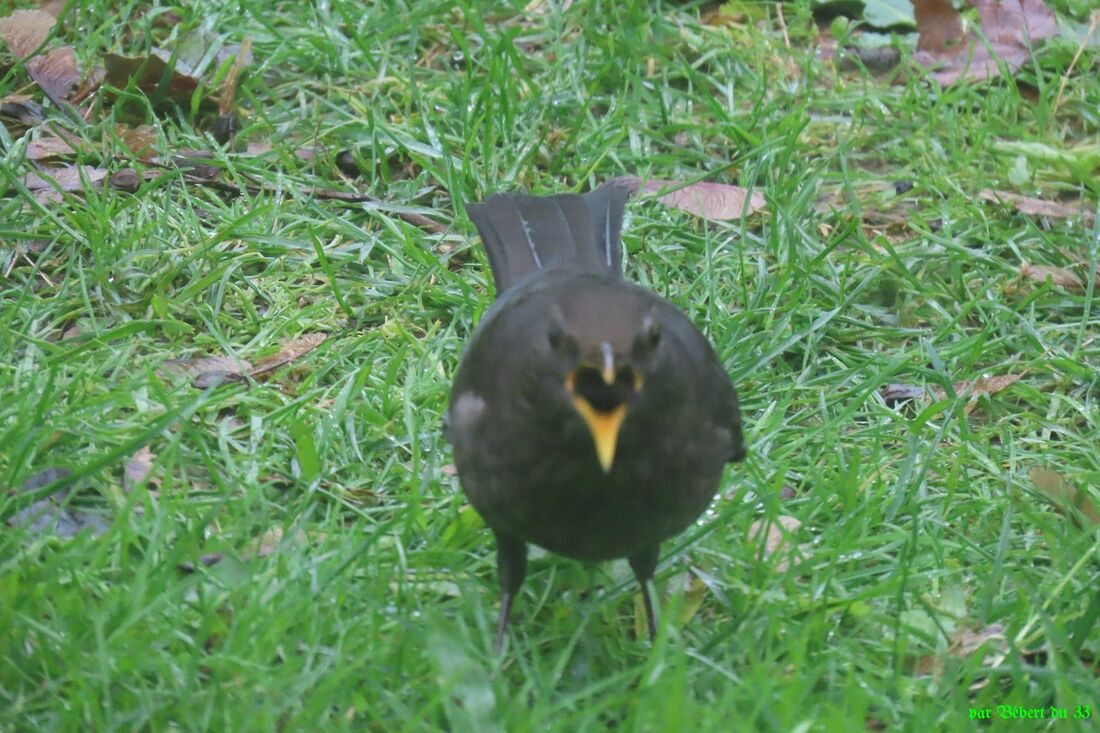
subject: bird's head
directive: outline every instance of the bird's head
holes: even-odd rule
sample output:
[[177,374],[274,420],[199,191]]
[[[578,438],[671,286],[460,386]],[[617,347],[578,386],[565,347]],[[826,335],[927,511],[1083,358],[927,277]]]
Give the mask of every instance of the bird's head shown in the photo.
[[575,295],[552,308],[546,334],[547,347],[554,357],[555,375],[561,379],[562,393],[588,427],[600,467],[606,473],[611,471],[623,422],[644,394],[648,380],[662,360],[662,327],[657,309],[652,307],[639,309],[626,299],[603,297],[592,307]]

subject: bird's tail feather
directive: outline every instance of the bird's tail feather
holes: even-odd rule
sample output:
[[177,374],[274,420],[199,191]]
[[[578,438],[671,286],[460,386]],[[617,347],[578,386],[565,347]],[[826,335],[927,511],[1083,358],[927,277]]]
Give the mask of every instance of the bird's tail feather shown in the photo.
[[494,195],[483,203],[467,205],[467,213],[480,233],[495,281],[498,296],[529,273],[558,264],[568,263],[621,275],[621,250],[620,233],[628,190],[616,184],[606,184],[585,195],[563,194],[543,197],[511,193]]

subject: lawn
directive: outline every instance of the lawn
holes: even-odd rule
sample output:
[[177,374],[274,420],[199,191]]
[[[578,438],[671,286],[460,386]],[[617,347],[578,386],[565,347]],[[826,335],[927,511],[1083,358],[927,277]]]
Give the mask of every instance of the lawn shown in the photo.
[[[85,71],[118,54],[145,62],[155,47],[195,61],[192,92],[112,79],[74,105],[48,100],[9,51],[0,51],[0,148],[0,518],[0,731],[599,731],[1088,730],[1100,712],[1100,279],[1100,45],[1085,2],[1055,2],[1062,29],[1008,78],[940,85],[913,63],[912,37],[895,36],[902,61],[883,71],[831,55],[829,39],[870,42],[841,20],[818,29],[807,2],[748,4],[577,2],[193,3],[170,6],[98,0],[71,4],[46,46],[70,45]],[[665,545],[657,575],[663,625],[651,645],[627,563],[590,567],[535,551],[503,656],[492,652],[498,595],[491,535],[465,501],[440,424],[464,342],[493,299],[492,280],[464,206],[500,190],[587,191],[616,176],[726,184],[764,195],[762,210],[721,220],[698,217],[645,194],[631,199],[624,235],[627,276],[675,302],[709,335],[741,395],[749,459],[728,469],[716,501],[695,527]],[[246,36],[252,47],[232,100],[238,131],[226,145],[213,139],[216,103]],[[89,167],[60,192],[26,174],[77,162]],[[71,150],[46,156],[41,145],[61,137]]]

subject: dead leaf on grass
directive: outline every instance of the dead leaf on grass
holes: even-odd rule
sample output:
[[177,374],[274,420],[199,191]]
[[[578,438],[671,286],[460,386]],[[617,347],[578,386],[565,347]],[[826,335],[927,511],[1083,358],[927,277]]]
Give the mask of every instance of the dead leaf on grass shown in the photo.
[[7,44],[13,55],[23,60],[42,47],[56,22],[56,18],[38,10],[22,9],[14,12],[8,16],[0,19],[0,36]]
[[34,162],[57,159],[56,158],[73,156],[77,152],[69,142],[62,138],[53,136],[43,136],[28,143],[26,151],[26,159]]
[[917,45],[918,50],[933,52],[942,52],[959,43],[964,38],[960,14],[954,7],[951,0],[913,0],[915,24],[919,34]]
[[298,338],[285,342],[279,352],[262,359],[249,371],[250,375],[257,376],[265,373],[292,362],[316,348],[327,339],[327,334],[321,333],[305,334]]
[[109,173],[105,169],[84,165],[42,169],[41,171],[28,173],[22,179],[25,186],[40,203],[56,203],[64,200],[64,193],[80,192],[98,188]]
[[1034,264],[1025,262],[1020,265],[1020,273],[1021,277],[1040,283],[1049,281],[1053,284],[1070,290],[1079,291],[1083,290],[1084,286],[1080,278],[1071,270],[1067,268],[1046,265]]
[[733,220],[752,213],[764,207],[766,202],[762,194],[756,191],[749,193],[748,189],[734,185],[706,182],[700,182],[684,185],[680,182],[660,179],[649,179],[645,181],[633,176],[625,176],[608,181],[634,192],[641,190],[650,193],[658,193],[663,190],[674,189],[657,199],[665,205],[709,220]]
[[198,79],[170,65],[154,53],[137,57],[130,57],[113,54],[105,54],[104,63],[106,72],[105,81],[116,88],[125,89],[131,84],[156,103],[166,100],[179,104],[188,104],[201,83]]
[[45,55],[28,60],[25,65],[29,75],[35,82],[51,99],[62,100],[67,99],[72,91],[76,88],[81,79],[81,71],[72,48],[67,46],[50,50]]
[[[972,0],[980,16],[980,36],[972,31],[961,38],[954,24],[959,22],[959,11],[947,10],[950,4],[940,1],[915,3],[918,33],[922,34],[914,58],[919,64],[932,70],[930,75],[945,87],[961,80],[977,81],[998,76],[1001,72],[997,61],[1002,62],[1009,73],[1013,73],[1028,60],[1035,45],[1041,40],[1056,37],[1059,33],[1054,14],[1041,0]],[[949,19],[952,12],[956,20]]]
[[45,119],[45,111],[40,104],[32,100],[29,95],[9,95],[0,99],[0,116],[14,120],[26,127],[34,126]]
[[986,189],[979,192],[979,197],[986,201],[1014,206],[1021,213],[1031,216],[1040,216],[1059,219],[1063,218],[1082,217],[1085,222],[1091,225],[1095,220],[1094,210],[1085,201],[1064,202],[1045,200],[1004,191]]
[[777,562],[775,567],[777,572],[785,572],[789,566],[791,559],[801,560],[801,551],[804,546],[796,546],[790,541],[790,537],[799,530],[802,525],[798,519],[785,515],[778,515],[774,521],[767,519],[757,520],[753,522],[749,529],[748,538],[750,542],[756,542],[764,535],[764,558],[780,552],[787,556]]
[[196,358],[172,359],[165,362],[162,367],[165,371],[179,373],[192,377],[192,385],[197,388],[202,389],[216,385],[226,381],[239,380],[252,368],[249,363],[232,357],[223,356]]
[[1100,523],[1100,512],[1087,489],[1079,488],[1056,471],[1043,467],[1030,469],[1029,474],[1037,489],[1052,502],[1058,510],[1080,524],[1080,516],[1084,516],[1093,524]]
[[[86,530],[94,537],[104,533],[109,527],[107,520],[101,515],[68,506],[72,485],[52,493],[37,500],[17,512],[6,521],[8,525],[14,527],[22,527],[36,535],[48,534],[63,538],[71,538]],[[22,493],[34,492],[70,475],[70,471],[63,468],[49,468],[29,477],[20,488]]]
[[[22,60],[29,76],[51,99],[65,100],[81,79],[81,72],[72,48],[67,46],[47,50],[42,48],[57,19],[39,10],[19,10],[0,20],[0,34],[14,55]],[[30,56],[41,49],[46,51],[41,56]]]
[[[981,377],[975,380],[966,380],[954,382],[953,387],[956,394],[961,397],[967,397],[974,399],[984,395],[994,395],[1021,379],[1023,375],[1011,374],[986,377]],[[934,385],[929,388],[937,400],[947,399],[947,392],[941,387]]]
[[125,465],[123,476],[123,490],[129,491],[146,479],[152,467],[155,456],[149,447],[145,446],[138,450]]

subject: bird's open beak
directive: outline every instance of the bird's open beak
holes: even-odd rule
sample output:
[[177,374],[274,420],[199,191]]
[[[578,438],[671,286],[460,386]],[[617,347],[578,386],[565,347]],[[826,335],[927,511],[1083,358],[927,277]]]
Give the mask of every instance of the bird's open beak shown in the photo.
[[[627,401],[620,401],[609,409],[598,409],[593,406],[592,396],[585,393],[592,389],[591,385],[583,387],[578,384],[578,374],[583,370],[596,371],[604,385],[595,380],[597,389],[607,389],[611,395],[618,390],[614,353],[611,345],[605,342],[601,344],[600,363],[598,367],[588,366],[581,366],[569,373],[566,379],[566,386],[575,408],[587,425],[592,436],[597,457],[602,470],[606,473],[610,472],[613,464],[620,430],[627,412]],[[636,391],[640,388],[640,377],[635,374],[630,388]]]

